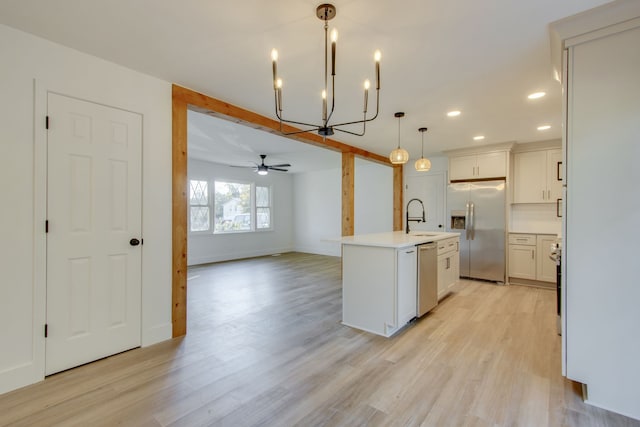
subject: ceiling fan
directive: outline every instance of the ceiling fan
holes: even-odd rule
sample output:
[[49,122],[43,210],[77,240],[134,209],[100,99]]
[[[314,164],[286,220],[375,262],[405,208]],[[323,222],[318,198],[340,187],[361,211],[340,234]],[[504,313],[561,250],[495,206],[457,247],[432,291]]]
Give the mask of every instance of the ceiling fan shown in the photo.
[[248,168],[253,168],[255,172],[256,172],[260,175],[267,175],[269,170],[288,172],[288,169],[282,169],[284,168],[291,167],[291,165],[287,163],[283,164],[267,165],[264,163],[266,157],[265,153],[260,155],[261,160],[261,164],[255,163],[255,166],[233,166],[231,167]]

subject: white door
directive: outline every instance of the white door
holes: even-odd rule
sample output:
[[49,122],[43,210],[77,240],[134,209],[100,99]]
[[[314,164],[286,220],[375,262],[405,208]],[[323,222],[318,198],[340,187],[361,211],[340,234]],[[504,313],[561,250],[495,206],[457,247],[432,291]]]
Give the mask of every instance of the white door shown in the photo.
[[[418,198],[423,202],[425,209],[426,223],[410,222],[410,230],[415,231],[421,230],[426,231],[445,231],[444,217],[445,191],[445,178],[444,174],[430,174],[424,175],[407,176],[406,179],[404,197],[404,214],[406,214],[406,207],[408,202],[413,198]],[[419,203],[413,202],[410,207],[410,217],[417,217],[421,216],[422,211]],[[403,225],[407,225],[404,222],[405,218],[403,216]]]
[[47,103],[49,122],[48,138],[47,243],[47,304],[46,375],[50,374],[139,346],[141,330],[141,247],[130,239],[141,239],[141,167],[142,117],[138,114],[56,94],[49,93]]

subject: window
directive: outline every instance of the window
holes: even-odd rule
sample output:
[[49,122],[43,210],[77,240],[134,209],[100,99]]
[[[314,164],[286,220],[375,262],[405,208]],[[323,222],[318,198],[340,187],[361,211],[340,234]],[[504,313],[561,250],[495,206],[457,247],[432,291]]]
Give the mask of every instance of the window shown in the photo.
[[271,229],[271,205],[270,188],[263,186],[256,186],[256,229]]
[[190,231],[194,232],[209,231],[210,229],[210,200],[208,186],[208,182],[200,180],[190,180],[190,196],[189,200],[190,216]]
[[273,229],[272,218],[271,188],[267,186],[256,185],[252,183],[243,183],[227,181],[192,180],[189,181],[190,189],[189,208],[190,232],[199,233],[212,232],[216,234],[221,233],[246,232],[268,230]]
[[220,181],[215,181],[214,186],[214,205],[215,211],[214,224],[214,233],[218,233],[238,231],[250,231],[253,229],[252,225],[251,204],[251,184]]

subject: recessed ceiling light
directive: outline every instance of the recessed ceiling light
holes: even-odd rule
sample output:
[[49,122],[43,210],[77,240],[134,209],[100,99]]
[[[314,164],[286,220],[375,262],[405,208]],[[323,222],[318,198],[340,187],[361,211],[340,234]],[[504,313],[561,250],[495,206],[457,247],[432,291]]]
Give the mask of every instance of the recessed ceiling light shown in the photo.
[[477,135],[479,136],[475,136],[472,138],[476,141],[482,140],[486,137],[482,135]]
[[538,127],[537,126],[537,130],[541,131],[550,129],[552,127],[549,125],[543,125]]
[[462,113],[458,110],[452,110],[454,111],[449,111],[447,114],[447,116],[451,117],[455,117],[460,115]]
[[544,92],[536,92],[529,95],[528,94],[528,99],[536,99],[544,97],[547,94]]

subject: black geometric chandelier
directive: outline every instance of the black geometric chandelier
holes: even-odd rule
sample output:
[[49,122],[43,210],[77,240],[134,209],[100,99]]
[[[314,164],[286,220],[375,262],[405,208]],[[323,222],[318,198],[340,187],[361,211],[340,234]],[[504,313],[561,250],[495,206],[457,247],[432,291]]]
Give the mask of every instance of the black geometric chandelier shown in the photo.
[[[364,99],[362,119],[334,124],[330,123],[335,107],[336,46],[338,32],[334,29],[331,34],[331,90],[330,109],[328,108],[329,80],[329,44],[328,21],[336,17],[336,8],[331,4],[322,4],[316,8],[316,16],[324,22],[325,41],[324,52],[324,89],[322,93],[322,119],[320,124],[316,124],[290,120],[283,118],[282,88],[283,84],[278,75],[277,67],[278,53],[276,49],[272,49],[273,85],[275,97],[275,111],[280,124],[280,129],[282,133],[282,122],[286,123],[308,127],[308,129],[282,134],[287,135],[317,131],[319,135],[324,137],[333,135],[337,131],[359,136],[364,136],[366,129],[366,123],[376,119],[379,111],[380,71],[381,52],[377,50],[374,55],[376,79],[376,111],[373,117],[367,118],[368,102],[368,95],[370,84],[369,80],[364,81]],[[355,125],[362,124],[362,129],[359,133],[339,128],[343,126]]]

